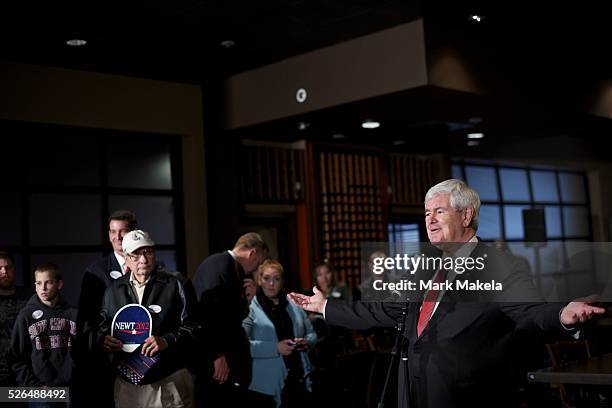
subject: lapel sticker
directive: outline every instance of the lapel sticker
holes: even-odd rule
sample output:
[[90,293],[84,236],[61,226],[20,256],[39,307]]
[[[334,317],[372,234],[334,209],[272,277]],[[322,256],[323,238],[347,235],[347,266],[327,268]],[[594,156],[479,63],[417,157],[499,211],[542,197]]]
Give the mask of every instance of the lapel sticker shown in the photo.
[[162,311],[162,307],[159,305],[153,304],[149,306],[148,305],[148,309],[152,312],[157,314],[161,312]]
[[109,273],[111,277],[111,278],[116,279],[120,278],[122,275],[123,277],[122,273],[116,270],[114,270]]
[[37,310],[32,313],[32,317],[35,319],[38,319],[42,317],[43,315],[43,311],[41,310]]

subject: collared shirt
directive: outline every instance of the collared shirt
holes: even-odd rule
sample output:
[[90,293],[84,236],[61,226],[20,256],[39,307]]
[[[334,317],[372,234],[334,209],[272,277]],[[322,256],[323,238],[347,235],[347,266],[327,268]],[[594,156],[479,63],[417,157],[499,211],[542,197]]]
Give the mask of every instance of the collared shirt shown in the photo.
[[131,271],[129,280],[130,286],[133,292],[136,296],[139,304],[142,304],[142,299],[144,294],[145,288],[147,284],[150,280],[150,275],[144,283],[140,283],[134,278],[133,271],[132,273]]
[[232,251],[234,250],[228,250],[227,252],[231,255],[234,260],[236,260],[236,254]]
[[116,252],[113,252],[114,255],[117,260],[120,267],[120,271],[124,276],[125,274],[125,258]]

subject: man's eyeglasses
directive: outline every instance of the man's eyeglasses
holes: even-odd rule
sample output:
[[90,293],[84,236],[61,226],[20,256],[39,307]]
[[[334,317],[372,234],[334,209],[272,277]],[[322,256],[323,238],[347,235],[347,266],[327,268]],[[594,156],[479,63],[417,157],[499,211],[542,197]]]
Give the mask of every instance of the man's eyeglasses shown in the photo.
[[154,255],[154,250],[149,248],[150,249],[144,249],[140,251],[135,253],[127,254],[128,257],[133,261],[138,261],[143,254],[146,258],[150,258]]

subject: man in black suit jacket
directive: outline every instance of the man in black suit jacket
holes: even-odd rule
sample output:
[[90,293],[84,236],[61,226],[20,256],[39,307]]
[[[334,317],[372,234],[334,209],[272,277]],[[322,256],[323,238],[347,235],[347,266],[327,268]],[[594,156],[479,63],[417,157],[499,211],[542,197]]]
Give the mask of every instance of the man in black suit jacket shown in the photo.
[[[123,238],[127,233],[137,228],[137,219],[134,213],[126,210],[117,210],[108,217],[108,235],[113,251],[109,254],[95,261],[86,268],[82,281],[81,290],[79,298],[79,308],[77,320],[78,348],[75,358],[77,366],[75,373],[76,383],[74,399],[76,406],[86,405],[100,387],[109,388],[111,392],[103,392],[98,395],[112,395],[113,374],[109,374],[110,370],[106,356],[99,349],[94,343],[96,338],[95,330],[101,321],[101,306],[105,291],[117,279],[126,274],[127,270],[122,244]],[[112,406],[114,400],[111,398],[105,401],[105,405]]]
[[[431,187],[425,198],[425,221],[430,242],[450,256],[462,252],[474,259],[480,256],[490,260],[482,276],[479,271],[462,274],[454,272],[442,278],[448,282],[452,279],[470,282],[492,276],[504,285],[503,302],[474,291],[469,301],[457,297],[457,293],[446,290],[426,292],[422,302],[399,303],[377,302],[346,304],[325,300],[315,287],[315,296],[309,297],[295,293],[290,295],[291,299],[306,310],[323,313],[329,323],[356,329],[395,326],[403,319],[402,306],[406,306],[402,351],[404,358],[399,366],[398,389],[399,406],[425,408],[512,406],[514,399],[511,377],[513,368],[513,336],[518,328],[522,330],[535,330],[558,336],[575,332],[574,326],[606,310],[580,302],[571,302],[566,305],[537,303],[537,292],[530,280],[529,272],[519,267],[516,258],[487,247],[476,239],[480,201],[477,193],[462,181],[450,179]],[[433,282],[440,273],[447,274],[439,270],[429,277]]]
[[196,398],[198,406],[217,407],[239,402],[250,384],[252,372],[249,344],[241,324],[248,313],[248,303],[244,285],[252,284],[252,280],[245,278],[245,274],[253,273],[268,256],[268,247],[259,234],[247,233],[239,238],[232,250],[214,254],[205,259],[196,271],[193,281],[199,303],[199,313],[206,335],[207,344],[206,354],[203,358],[203,368],[196,376]]

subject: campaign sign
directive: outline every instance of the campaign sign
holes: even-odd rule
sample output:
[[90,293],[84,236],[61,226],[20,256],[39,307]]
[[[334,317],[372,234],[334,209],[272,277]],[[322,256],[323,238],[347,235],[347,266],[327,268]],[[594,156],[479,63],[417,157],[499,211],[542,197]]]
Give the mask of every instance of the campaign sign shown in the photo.
[[129,304],[122,307],[115,315],[112,322],[111,331],[111,336],[120,340],[123,344],[122,349],[127,352],[131,352],[138,348],[151,334],[152,324],[151,316],[148,310],[144,307],[138,304]]

